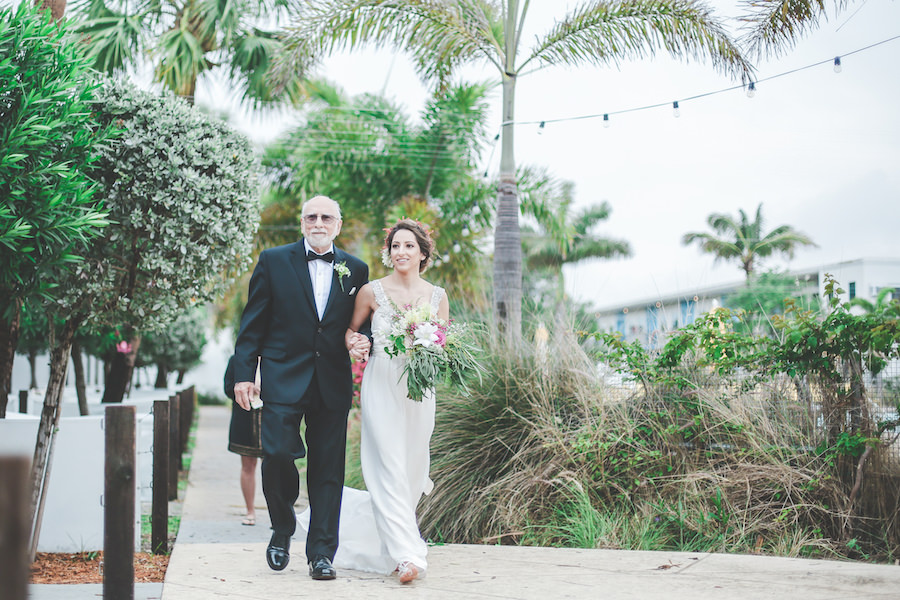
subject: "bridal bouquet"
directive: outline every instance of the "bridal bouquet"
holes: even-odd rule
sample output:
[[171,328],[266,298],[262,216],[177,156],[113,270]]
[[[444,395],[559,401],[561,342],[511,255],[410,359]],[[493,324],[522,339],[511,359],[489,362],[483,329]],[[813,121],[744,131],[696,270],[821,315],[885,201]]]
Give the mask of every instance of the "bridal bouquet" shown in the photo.
[[409,399],[421,402],[427,390],[434,388],[437,381],[448,381],[468,396],[466,379],[469,374],[481,375],[481,368],[475,357],[478,350],[471,340],[471,332],[467,326],[453,321],[449,323],[437,318],[429,305],[413,307],[407,305],[394,312],[391,330],[388,336],[388,345],[384,350],[392,357],[401,356],[405,358],[404,372],[406,376]]

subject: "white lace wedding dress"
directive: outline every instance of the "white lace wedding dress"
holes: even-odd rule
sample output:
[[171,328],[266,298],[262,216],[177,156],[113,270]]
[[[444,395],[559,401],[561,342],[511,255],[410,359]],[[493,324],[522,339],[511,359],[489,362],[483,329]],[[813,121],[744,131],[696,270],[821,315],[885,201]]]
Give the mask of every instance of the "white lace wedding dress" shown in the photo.
[[[429,443],[434,426],[435,400],[433,392],[428,392],[420,403],[408,399],[402,358],[392,358],[385,353],[394,309],[379,280],[371,282],[378,307],[372,316],[373,348],[361,383],[361,465],[368,492],[344,487],[340,521],[339,547],[334,561],[335,567],[389,574],[401,563],[408,561],[416,565],[421,575],[427,568],[427,547],[418,529],[416,507],[422,495],[430,493],[433,484],[429,477],[430,458]],[[435,314],[445,291],[435,286],[430,300]],[[298,517],[302,531],[308,530],[309,514],[308,509]]]

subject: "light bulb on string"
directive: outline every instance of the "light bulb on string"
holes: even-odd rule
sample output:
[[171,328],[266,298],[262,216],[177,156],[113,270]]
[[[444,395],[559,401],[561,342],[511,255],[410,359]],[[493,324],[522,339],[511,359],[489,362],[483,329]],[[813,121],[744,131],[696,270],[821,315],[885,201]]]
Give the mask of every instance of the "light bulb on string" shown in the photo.
[[539,135],[543,133],[545,126],[545,121],[541,121],[539,125],[538,132]]
[[453,252],[455,253],[459,253],[461,250],[461,246],[459,243],[455,243],[453,246]]
[[678,101],[674,101],[673,104],[673,114],[675,118],[681,117],[680,116],[680,110]]
[[603,127],[605,128],[609,128],[610,124],[609,119],[609,115],[604,113],[603,118]]
[[833,69],[835,73],[841,73],[842,69],[841,57],[837,55],[834,59],[833,64]]
[[755,83],[751,81],[748,85],[747,88],[746,94],[748,98],[753,98],[756,94],[756,90]]
[[463,227],[461,231],[461,235],[464,237],[468,237],[470,235],[470,231],[468,227]]

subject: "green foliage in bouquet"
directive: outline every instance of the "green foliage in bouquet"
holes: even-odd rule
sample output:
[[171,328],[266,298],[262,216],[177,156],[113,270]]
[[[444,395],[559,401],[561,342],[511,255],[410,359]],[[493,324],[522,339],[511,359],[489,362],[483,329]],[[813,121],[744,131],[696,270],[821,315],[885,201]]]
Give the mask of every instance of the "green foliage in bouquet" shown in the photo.
[[406,306],[401,309],[395,307],[392,326],[388,339],[390,344],[385,348],[386,353],[393,357],[401,356],[406,358],[403,371],[406,381],[409,398],[421,402],[425,394],[439,382],[446,382],[465,395],[469,394],[467,379],[474,374],[480,378],[482,370],[477,359],[479,350],[472,339],[471,331],[468,325],[455,322],[448,323],[436,317],[429,305],[414,307]]

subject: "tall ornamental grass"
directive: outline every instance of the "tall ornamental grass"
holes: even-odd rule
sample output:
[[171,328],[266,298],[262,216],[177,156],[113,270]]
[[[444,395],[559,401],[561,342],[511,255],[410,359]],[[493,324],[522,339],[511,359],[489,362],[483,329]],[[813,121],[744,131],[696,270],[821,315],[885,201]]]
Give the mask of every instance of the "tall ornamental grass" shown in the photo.
[[[436,542],[473,543],[509,543],[594,548],[767,553],[784,556],[838,556],[892,560],[898,553],[896,465],[892,465],[888,445],[873,442],[863,478],[856,477],[862,449],[843,447],[823,431],[821,394],[787,373],[753,371],[746,367],[717,368],[699,345],[691,352],[653,354],[622,345],[616,348],[626,378],[612,385],[567,327],[561,325],[545,344],[486,342],[484,364],[488,374],[468,398],[440,389],[436,428],[432,440],[432,476],[437,487],[420,503],[420,523],[426,536]],[[718,331],[718,321],[697,325]]]

